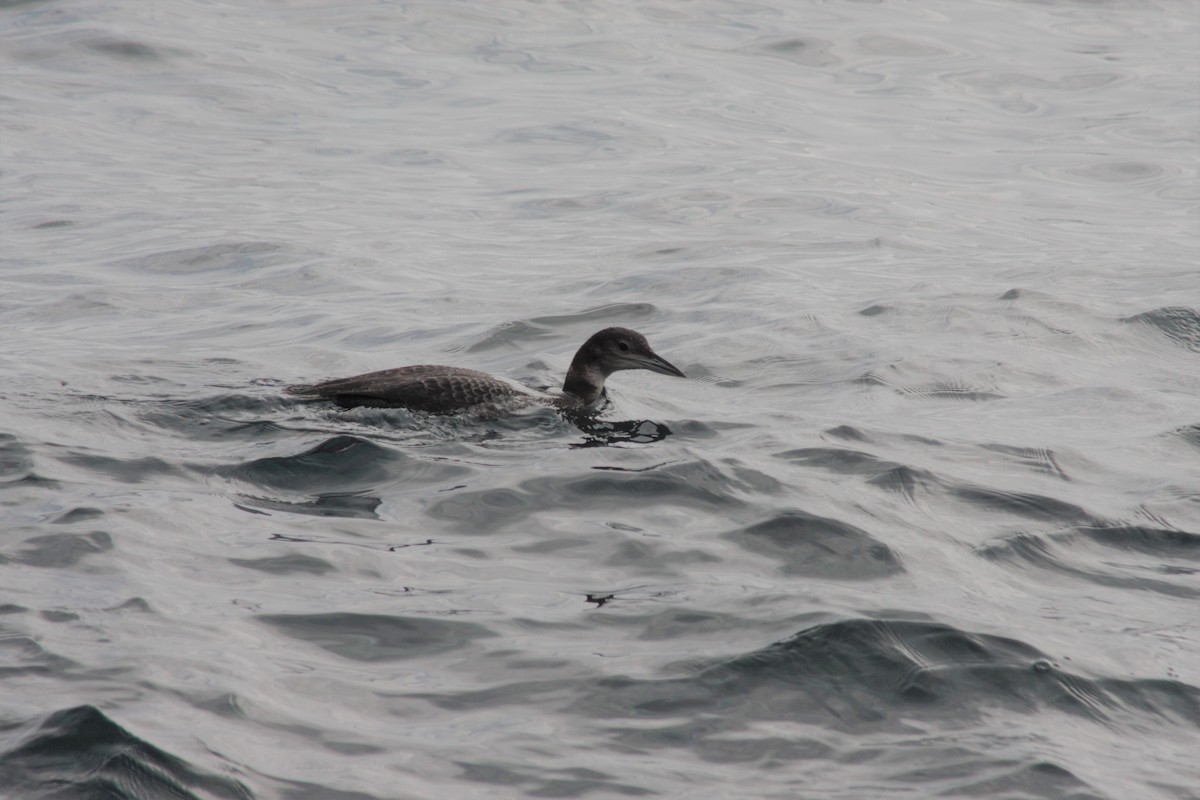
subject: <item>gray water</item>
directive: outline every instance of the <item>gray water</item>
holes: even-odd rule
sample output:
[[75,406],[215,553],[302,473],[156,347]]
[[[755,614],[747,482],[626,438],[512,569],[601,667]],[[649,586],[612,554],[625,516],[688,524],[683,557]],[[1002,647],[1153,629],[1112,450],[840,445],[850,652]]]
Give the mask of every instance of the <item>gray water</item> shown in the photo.
[[[1193,2],[513,2],[34,2],[0,3],[2,169],[0,193],[0,796],[7,798],[881,798],[1200,798],[1200,112],[1200,7]],[[619,372],[603,419],[582,428],[544,408],[501,419],[336,408],[285,398],[282,386],[413,363],[450,363],[554,387],[584,337],[609,324],[636,328],[689,378]]]

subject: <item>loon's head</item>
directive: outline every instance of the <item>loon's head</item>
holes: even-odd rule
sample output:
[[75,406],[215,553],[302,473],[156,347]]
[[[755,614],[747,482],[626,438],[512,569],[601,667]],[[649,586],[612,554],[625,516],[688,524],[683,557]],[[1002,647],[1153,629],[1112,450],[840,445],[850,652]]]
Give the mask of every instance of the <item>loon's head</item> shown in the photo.
[[583,355],[586,362],[598,366],[605,376],[620,370],[643,369],[678,377],[685,377],[684,373],[653,351],[645,337],[637,332],[626,328],[612,327],[601,330],[589,338],[578,351],[576,359]]
[[678,377],[685,377],[684,373],[653,351],[643,335],[630,329],[618,327],[610,327],[593,334],[578,350],[568,371],[563,388],[564,393],[576,396],[586,404],[594,403],[603,393],[605,379],[614,372],[622,370],[643,369]]

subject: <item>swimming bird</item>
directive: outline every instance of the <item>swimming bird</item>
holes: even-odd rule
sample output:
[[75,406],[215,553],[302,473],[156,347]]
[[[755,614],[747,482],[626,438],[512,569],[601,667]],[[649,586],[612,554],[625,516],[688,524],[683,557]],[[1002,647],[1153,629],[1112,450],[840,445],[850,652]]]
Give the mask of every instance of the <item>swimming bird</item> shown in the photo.
[[610,327],[593,334],[577,351],[566,374],[561,393],[557,395],[541,393],[519,384],[466,368],[436,365],[417,365],[385,370],[309,385],[286,386],[287,393],[309,400],[329,400],[344,408],[366,407],[397,407],[442,414],[450,414],[481,407],[516,406],[542,404],[570,411],[591,411],[598,407],[605,396],[605,380],[615,371],[641,369],[684,378],[683,372],[655,353],[643,335],[628,328]]

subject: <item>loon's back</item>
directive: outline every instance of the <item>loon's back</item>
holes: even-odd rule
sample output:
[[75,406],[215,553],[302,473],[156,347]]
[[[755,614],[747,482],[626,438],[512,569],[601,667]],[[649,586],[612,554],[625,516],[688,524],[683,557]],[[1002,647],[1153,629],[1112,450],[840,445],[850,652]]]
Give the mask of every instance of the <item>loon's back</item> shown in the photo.
[[288,393],[307,399],[330,400],[343,407],[399,407],[434,413],[452,413],[478,406],[506,404],[516,399],[553,403],[554,399],[472,369],[438,365],[415,365],[367,373],[352,377],[332,380],[316,384],[287,386]]

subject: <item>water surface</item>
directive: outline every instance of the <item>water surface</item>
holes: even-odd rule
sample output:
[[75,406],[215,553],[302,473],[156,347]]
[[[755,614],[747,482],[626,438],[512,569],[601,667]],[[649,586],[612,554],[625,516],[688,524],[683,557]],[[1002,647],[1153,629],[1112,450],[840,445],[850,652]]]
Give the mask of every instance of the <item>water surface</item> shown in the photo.
[[[0,240],[0,786],[13,798],[933,797],[1200,798],[1200,283],[1197,210],[1199,16],[1191,2],[688,3],[104,3],[39,0],[0,7],[3,112]],[[608,324],[638,328],[689,380],[628,371],[611,378],[612,408],[585,429],[544,408],[497,420],[305,404],[283,396],[283,385],[414,363],[450,363],[554,387],[585,336]]]

